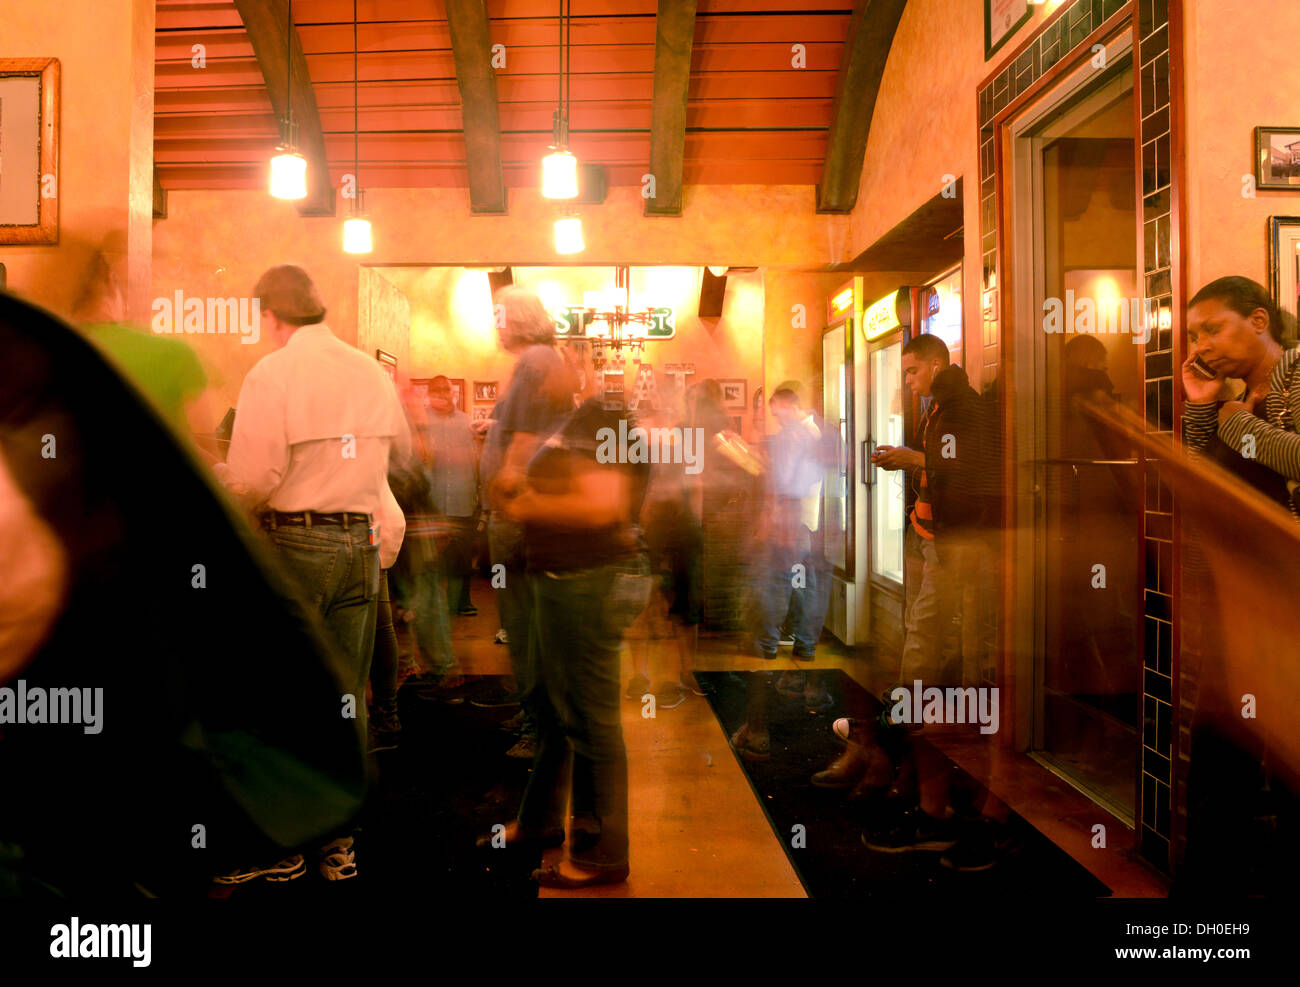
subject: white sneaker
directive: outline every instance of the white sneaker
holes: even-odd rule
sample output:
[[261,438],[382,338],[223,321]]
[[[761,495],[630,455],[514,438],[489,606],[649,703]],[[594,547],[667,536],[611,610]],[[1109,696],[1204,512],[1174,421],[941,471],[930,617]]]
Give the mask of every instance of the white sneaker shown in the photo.
[[357,876],[353,836],[349,836],[335,840],[321,848],[320,870],[323,877],[330,881],[346,880]]

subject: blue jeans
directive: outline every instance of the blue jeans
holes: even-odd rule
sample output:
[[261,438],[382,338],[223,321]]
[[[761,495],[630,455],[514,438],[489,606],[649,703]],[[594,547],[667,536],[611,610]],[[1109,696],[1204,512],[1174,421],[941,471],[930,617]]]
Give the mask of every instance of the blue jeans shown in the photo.
[[[770,542],[764,549],[764,557],[758,572],[758,628],[755,635],[756,649],[765,654],[775,654],[779,645],[780,629],[789,614],[795,653],[802,656],[813,655],[823,627],[829,603],[832,568],[821,554],[813,551],[809,529],[799,523],[783,542]],[[794,568],[802,565],[802,573]]]
[[522,526],[501,518],[494,512],[488,519],[489,554],[493,569],[492,583],[498,582],[495,566],[504,566],[504,584],[495,588],[500,624],[507,634],[507,644],[516,690],[520,697],[524,737],[537,736],[537,718],[534,694],[537,676],[529,643],[532,632],[533,598],[526,571]]
[[328,633],[339,648],[345,663],[344,689],[355,697],[357,713],[364,728],[365,691],[374,649],[380,584],[379,549],[369,544],[367,525],[354,523],[345,530],[342,526],[318,524],[309,529],[296,526],[266,527],[266,532],[288,570],[296,579],[305,597],[320,613]]
[[538,702],[538,748],[518,816],[520,828],[531,833],[563,830],[567,775],[572,774],[573,815],[594,838],[591,846],[570,853],[571,861],[586,868],[616,870],[628,865],[628,793],[627,760],[621,725],[620,648],[624,633],[646,605],[651,588],[648,565],[643,557],[632,562],[558,574],[534,573],[529,576],[534,600],[534,647],[539,675]]
[[411,573],[406,567],[396,567],[389,570],[389,585],[393,601],[413,614],[412,631],[421,653],[432,666],[431,671],[443,677],[454,674],[459,667],[453,652],[450,621],[441,563]]

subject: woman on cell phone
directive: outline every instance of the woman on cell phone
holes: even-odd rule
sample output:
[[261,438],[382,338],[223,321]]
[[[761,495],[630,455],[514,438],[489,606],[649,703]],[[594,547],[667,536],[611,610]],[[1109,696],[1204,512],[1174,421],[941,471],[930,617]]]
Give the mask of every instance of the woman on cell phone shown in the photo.
[[[1283,346],[1281,314],[1265,288],[1245,277],[1224,277],[1207,284],[1192,298],[1188,311],[1188,358],[1181,368],[1185,397],[1183,436],[1186,445],[1220,464],[1296,514],[1289,491],[1300,486],[1300,348]],[[1244,381],[1244,389],[1230,381]]]

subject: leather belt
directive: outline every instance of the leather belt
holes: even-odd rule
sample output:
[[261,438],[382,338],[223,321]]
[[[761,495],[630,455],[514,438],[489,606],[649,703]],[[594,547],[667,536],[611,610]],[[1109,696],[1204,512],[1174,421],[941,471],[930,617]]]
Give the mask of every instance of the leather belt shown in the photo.
[[346,531],[352,523],[369,527],[373,519],[370,514],[351,512],[325,513],[311,511],[291,512],[269,511],[262,515],[263,522],[274,528],[280,525],[306,527],[309,531],[313,525],[320,524],[342,526]]

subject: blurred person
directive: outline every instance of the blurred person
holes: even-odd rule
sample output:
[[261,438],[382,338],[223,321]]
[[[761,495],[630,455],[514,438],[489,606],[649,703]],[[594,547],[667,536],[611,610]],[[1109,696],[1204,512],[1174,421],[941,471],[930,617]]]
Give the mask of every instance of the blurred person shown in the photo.
[[492,566],[503,565],[503,584],[497,590],[497,600],[512,667],[513,693],[504,693],[494,701],[501,705],[520,703],[520,741],[507,752],[512,757],[531,760],[537,749],[535,678],[530,656],[533,600],[528,584],[522,524],[503,513],[502,506],[524,488],[529,463],[539,448],[573,409],[574,380],[555,346],[554,323],[536,294],[513,284],[499,290],[495,298],[496,327],[499,345],[516,359],[506,391],[497,406],[483,451],[480,471],[491,512],[487,527]]
[[428,444],[426,427],[430,414],[423,397],[408,389],[403,394],[411,440],[411,455],[391,458],[388,481],[407,524],[403,545],[388,575],[393,604],[401,608],[401,623],[408,625],[423,662],[422,671],[409,677],[405,684],[418,689],[419,696],[457,705],[465,700],[460,691],[465,683],[454,654],[441,548],[448,541],[449,522],[435,510],[430,467],[435,454]]
[[554,844],[563,840],[568,775],[572,783],[573,843],[567,861],[533,873],[543,887],[574,888],[625,881],[629,873],[627,756],[622,733],[620,702],[620,648],[624,632],[644,607],[650,592],[648,566],[637,523],[648,479],[648,464],[629,464],[621,454],[611,463],[603,453],[608,436],[618,434],[620,414],[605,410],[589,364],[581,382],[583,402],[535,452],[521,485],[501,500],[501,511],[524,528],[529,580],[533,596],[533,634],[529,642],[537,673],[538,743],[533,768],[516,820],[507,828],[506,842]]
[[451,612],[463,616],[475,616],[477,612],[471,601],[470,586],[478,505],[478,450],[468,414],[455,408],[450,381],[440,374],[430,381],[428,391],[429,414],[422,428],[431,456],[430,472],[433,511],[447,520],[449,535],[443,554],[448,605]]
[[207,392],[207,375],[190,345],[180,338],[152,333],[144,327],[128,324],[122,283],[103,250],[95,252],[72,316],[88,337],[158,408],[166,420],[182,435],[206,432],[214,424]]
[[0,559],[4,559],[0,581],[0,683],[6,682],[17,675],[44,639],[61,610],[68,583],[66,555],[55,534],[36,512],[16,482],[0,447]]
[[[921,558],[921,579],[907,609],[899,682],[908,691],[917,680],[923,688],[977,685],[959,653],[954,662],[944,649],[946,634],[962,605],[966,585],[978,585],[980,557],[995,550],[986,537],[998,522],[999,462],[991,410],[970,384],[962,367],[950,364],[948,346],[936,336],[921,333],[903,346],[901,363],[904,384],[917,395],[933,399],[917,429],[922,449],[879,446],[871,461],[886,470],[906,469],[919,471],[918,492],[906,538],[908,552]],[[931,744],[916,740],[917,724],[911,725],[920,805],[870,827],[862,836],[869,849],[892,853],[914,850],[951,851],[963,834],[950,819],[948,762]],[[989,818],[1005,819],[1005,808],[990,798],[984,807]],[[859,750],[868,752],[877,745],[871,735],[858,735]],[[963,852],[960,869],[983,869],[985,861],[969,861]],[[968,611],[964,623],[974,623]]]
[[[1184,442],[1190,449],[1210,459],[1297,515],[1292,493],[1300,479],[1300,385],[1295,371],[1300,364],[1300,347],[1283,348],[1282,323],[1277,307],[1262,285],[1242,277],[1223,277],[1204,286],[1190,301],[1187,315],[1188,357],[1181,368],[1185,400],[1182,423]],[[1194,369],[1197,362],[1214,373],[1208,380]],[[1229,381],[1244,381],[1244,389],[1238,391]]]
[[[392,384],[376,362],[336,338],[324,322],[326,310],[314,283],[303,269],[289,264],[268,268],[253,288],[260,305],[263,334],[278,348],[251,368],[242,385],[227,461],[214,467],[221,481],[260,517],[264,530],[309,599],[315,602],[327,627],[349,662],[347,688],[365,721],[365,694],[375,642],[381,570],[392,566],[402,542],[405,521],[387,482],[390,447],[402,458],[410,453],[410,439],[402,409]],[[321,849],[320,873],[331,881],[357,876],[352,835],[342,835]],[[239,883],[242,872],[216,878],[220,883]]]

